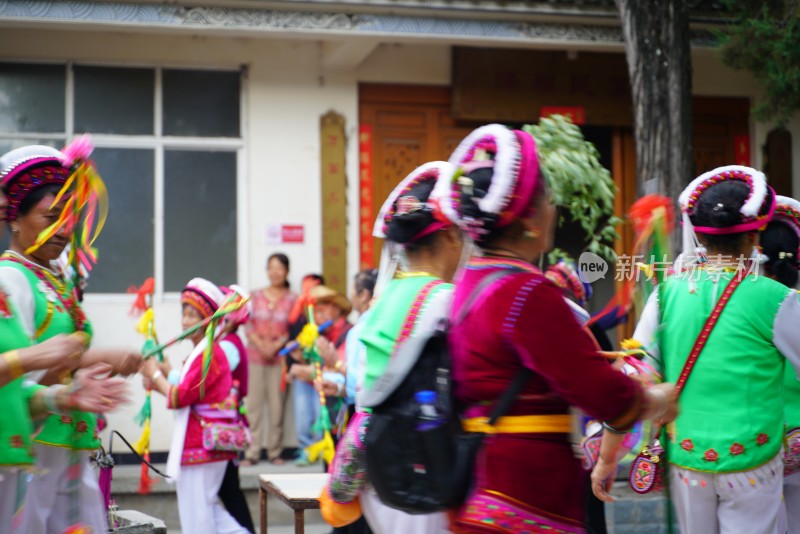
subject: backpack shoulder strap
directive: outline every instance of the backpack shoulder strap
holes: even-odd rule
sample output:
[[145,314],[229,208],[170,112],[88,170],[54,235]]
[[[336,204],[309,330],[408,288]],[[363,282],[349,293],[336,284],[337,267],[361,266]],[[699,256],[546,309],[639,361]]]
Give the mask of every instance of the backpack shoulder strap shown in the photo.
[[501,417],[509,410],[524,386],[533,374],[531,370],[527,368],[523,368],[515,377],[511,383],[506,389],[498,400],[490,415],[488,424],[493,426],[497,421]]

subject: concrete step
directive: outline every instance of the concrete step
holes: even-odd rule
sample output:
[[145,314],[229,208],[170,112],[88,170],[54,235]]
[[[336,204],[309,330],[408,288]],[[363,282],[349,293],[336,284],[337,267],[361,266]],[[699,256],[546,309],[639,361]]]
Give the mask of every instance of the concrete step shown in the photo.
[[[113,469],[112,494],[120,510],[137,510],[164,521],[170,533],[180,531],[177,502],[174,486],[151,472],[151,477],[155,480],[150,493],[146,495],[138,494],[140,466],[120,465]],[[252,466],[240,467],[240,476],[241,486],[246,496],[254,522],[258,528],[260,513],[259,504],[258,475],[272,473],[303,473],[322,472],[321,464],[307,467],[297,467],[290,461],[283,465],[278,466],[265,462]],[[284,504],[270,495],[267,502],[270,532],[282,532],[281,528],[293,525],[294,517],[293,512]],[[317,510],[305,511],[306,532],[310,534],[330,532],[330,527],[326,526]],[[162,464],[156,464],[157,468],[163,472],[167,468]]]

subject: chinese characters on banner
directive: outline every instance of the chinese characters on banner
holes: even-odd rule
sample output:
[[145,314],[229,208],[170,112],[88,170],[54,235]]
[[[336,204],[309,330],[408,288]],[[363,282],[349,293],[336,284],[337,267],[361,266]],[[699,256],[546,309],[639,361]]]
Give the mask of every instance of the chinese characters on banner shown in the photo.
[[359,182],[360,198],[359,203],[360,269],[365,269],[373,266],[374,250],[374,243],[372,234],[373,226],[373,219],[372,206],[373,202],[372,179],[372,125],[362,124],[359,129]]
[[333,111],[330,111],[321,117],[320,127],[321,165],[322,245],[323,273],[327,285],[344,295],[347,295],[346,234],[346,185],[345,162],[346,141],[345,136],[345,121],[343,116]]
[[735,163],[738,165],[749,166],[751,165],[750,140],[749,135],[734,135],[735,151]]

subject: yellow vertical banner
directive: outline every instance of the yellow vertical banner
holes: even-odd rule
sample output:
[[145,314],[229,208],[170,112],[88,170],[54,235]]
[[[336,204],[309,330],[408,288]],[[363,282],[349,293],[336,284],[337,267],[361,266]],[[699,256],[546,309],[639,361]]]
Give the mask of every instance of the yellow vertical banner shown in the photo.
[[347,250],[346,229],[347,225],[346,202],[346,151],[345,120],[343,116],[333,111],[329,111],[320,119],[321,151],[321,185],[323,274],[328,286],[347,296]]

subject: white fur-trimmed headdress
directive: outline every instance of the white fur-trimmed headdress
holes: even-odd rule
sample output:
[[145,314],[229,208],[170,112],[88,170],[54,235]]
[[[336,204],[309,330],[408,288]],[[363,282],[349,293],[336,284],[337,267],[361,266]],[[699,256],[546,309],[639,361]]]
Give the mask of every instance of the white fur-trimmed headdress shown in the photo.
[[[682,241],[683,249],[677,268],[705,253],[704,249],[697,239],[696,233],[720,235],[743,233],[763,230],[772,218],[775,207],[774,197],[763,173],[750,167],[735,165],[730,165],[717,168],[699,176],[690,183],[679,196],[679,204],[682,214]],[[694,227],[690,218],[695,214],[697,203],[704,192],[711,186],[730,180],[740,181],[748,185],[749,193],[745,201],[739,210],[741,221],[734,225],[722,228],[712,227]],[[767,210],[763,209],[768,201],[770,205]]]
[[[416,168],[399,183],[384,202],[376,219],[373,231],[373,236],[383,239],[387,239],[388,226],[395,215],[422,209],[430,210],[437,221],[446,224],[453,224],[457,223],[456,214],[449,203],[440,201],[449,195],[450,190],[448,186],[456,169],[446,161],[432,161],[424,164]],[[406,196],[415,186],[426,181],[434,181],[435,185],[428,199],[422,203],[419,199],[414,199]],[[439,183],[444,183],[444,187],[439,187]]]
[[531,135],[522,131],[509,129],[499,124],[491,124],[476,129],[461,142],[448,160],[459,169],[457,173],[459,177],[452,186],[452,191],[450,197],[454,211],[459,214],[461,226],[473,236],[482,233],[482,221],[463,216],[461,203],[462,195],[471,197],[473,182],[466,175],[479,168],[492,168],[493,172],[491,182],[485,195],[481,198],[473,197],[476,205],[483,213],[496,216],[495,227],[505,226],[529,212],[532,195],[542,179],[535,141]]
[[[449,201],[451,191],[449,186],[456,168],[449,163],[441,160],[423,164],[415,169],[401,181],[384,202],[375,221],[372,236],[385,239],[374,294],[379,295],[388,283],[393,279],[399,263],[403,260],[403,247],[387,238],[388,226],[395,216],[420,210],[429,210],[435,221],[413,239],[420,239],[432,233],[457,223],[456,213]],[[409,194],[414,187],[426,181],[435,182],[429,198],[424,201]]]

